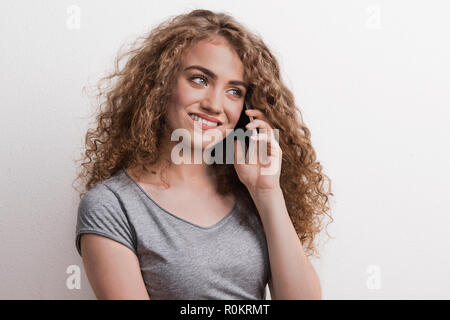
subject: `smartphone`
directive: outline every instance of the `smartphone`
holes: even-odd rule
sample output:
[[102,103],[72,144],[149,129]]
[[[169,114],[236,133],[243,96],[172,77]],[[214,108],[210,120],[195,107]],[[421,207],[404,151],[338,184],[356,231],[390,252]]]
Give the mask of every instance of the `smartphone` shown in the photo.
[[[241,112],[240,117],[234,129],[234,130],[241,129],[245,132],[247,131],[247,128],[245,127],[249,122],[254,120],[254,117],[250,116],[250,117],[245,114],[245,110],[250,109],[252,108],[246,103],[246,100],[244,100],[244,105]],[[249,150],[250,137],[251,136],[245,136],[245,150]],[[255,135],[257,133],[259,133],[258,128],[254,129],[251,129],[251,135]],[[236,139],[236,138],[237,137],[233,138]],[[256,133],[255,132],[256,129]]]
[[[247,104],[245,100],[244,101],[244,105],[240,115],[240,117],[234,129],[236,130],[237,129],[241,128],[244,132],[247,131],[246,127],[245,127],[249,122],[254,120],[254,117],[250,116],[250,117],[245,114],[245,110],[250,109],[252,108]],[[259,132],[257,128],[256,129],[257,134]]]

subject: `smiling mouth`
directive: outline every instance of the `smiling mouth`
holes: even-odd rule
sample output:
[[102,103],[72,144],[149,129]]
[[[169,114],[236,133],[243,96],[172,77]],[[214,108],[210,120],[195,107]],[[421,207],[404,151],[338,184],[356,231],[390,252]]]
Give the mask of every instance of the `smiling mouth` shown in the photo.
[[206,129],[217,128],[222,124],[218,122],[209,121],[202,118],[197,115],[193,114],[189,114],[189,116],[193,121],[199,123],[197,124],[201,125],[202,129]]

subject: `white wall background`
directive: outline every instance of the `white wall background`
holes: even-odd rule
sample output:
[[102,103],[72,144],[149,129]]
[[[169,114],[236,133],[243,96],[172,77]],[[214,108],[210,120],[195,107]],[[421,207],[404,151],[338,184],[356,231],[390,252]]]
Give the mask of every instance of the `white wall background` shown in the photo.
[[[0,175],[0,299],[95,299],[84,272],[82,261],[74,247],[74,233],[79,197],[71,185],[76,171],[73,161],[82,150],[90,103],[82,91],[82,86],[92,83],[113,66],[113,60],[120,46],[170,16],[198,8],[227,11],[254,31],[260,34],[279,59],[287,86],[291,88],[312,132],[312,140],[325,171],[331,177],[334,194],[331,213],[336,221],[327,229],[334,238],[321,244],[322,259],[311,259],[321,279],[324,299],[450,299],[450,253],[447,233],[450,220],[449,182],[450,92],[450,3],[446,1],[230,1],[55,1],[11,1],[0,1],[0,131],[1,158]],[[80,290],[66,287],[67,268],[72,265],[80,266],[82,275]],[[73,13],[66,11],[72,4],[80,9],[80,29],[71,29]]]

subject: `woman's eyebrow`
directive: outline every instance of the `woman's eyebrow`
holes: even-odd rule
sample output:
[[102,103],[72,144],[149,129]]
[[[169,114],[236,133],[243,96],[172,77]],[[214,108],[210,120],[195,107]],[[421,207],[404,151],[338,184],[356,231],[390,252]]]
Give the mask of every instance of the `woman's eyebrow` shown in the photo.
[[[197,69],[201,71],[210,77],[215,80],[217,79],[217,75],[215,73],[208,69],[198,65],[194,65],[187,67],[183,70],[186,71],[190,69]],[[244,82],[237,80],[231,80],[230,79],[229,84],[235,85],[239,85],[245,87],[243,88],[247,88],[247,84]]]

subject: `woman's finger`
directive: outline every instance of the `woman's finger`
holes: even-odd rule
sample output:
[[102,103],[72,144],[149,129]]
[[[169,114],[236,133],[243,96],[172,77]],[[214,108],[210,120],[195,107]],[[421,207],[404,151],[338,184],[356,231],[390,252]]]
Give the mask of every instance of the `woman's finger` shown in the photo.
[[254,119],[245,126],[248,129],[256,129],[254,128],[265,129],[270,130],[271,128],[269,124],[265,121],[260,119]]
[[269,137],[266,133],[260,133],[250,138],[256,142],[258,146],[257,145],[258,152],[256,152],[256,148],[255,147],[254,154],[254,155],[258,154],[258,163],[263,164],[261,165],[266,165],[270,163],[270,157],[272,154],[272,150],[271,143]]
[[244,111],[247,116],[251,116],[260,119],[264,119],[265,117],[265,113],[258,109],[248,109]]

